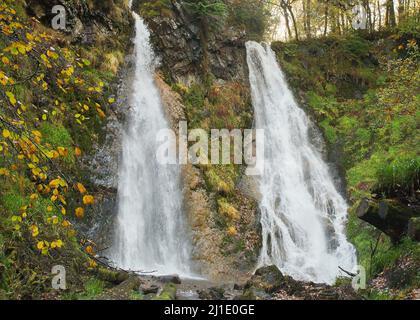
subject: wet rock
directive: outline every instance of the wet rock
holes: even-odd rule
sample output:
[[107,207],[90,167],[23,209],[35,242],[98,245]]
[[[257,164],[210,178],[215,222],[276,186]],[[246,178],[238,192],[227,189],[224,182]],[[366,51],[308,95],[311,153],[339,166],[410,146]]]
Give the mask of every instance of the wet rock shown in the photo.
[[165,275],[167,276],[162,276],[158,277],[158,280],[162,282],[162,283],[166,283],[181,284],[181,280],[179,276],[177,275]]
[[245,284],[234,284],[234,285],[233,289],[236,290],[244,290]]
[[258,184],[255,178],[256,177],[244,175],[238,184],[238,189],[246,196],[257,201],[260,201],[262,196],[259,190]]
[[418,241],[420,241],[420,217],[414,217],[410,219],[408,225],[408,236],[412,239]]
[[140,288],[140,289],[143,293],[145,295],[153,294],[157,294],[159,292],[160,288],[158,285],[152,284],[151,285],[147,284],[148,285],[142,285]]
[[305,282],[296,280],[289,276],[285,276],[276,266],[269,266],[258,269],[245,286],[242,295],[237,298],[242,299],[262,299],[267,300],[271,299],[326,300],[353,299],[357,299],[358,297],[354,292],[350,285],[344,285],[337,287],[331,286],[324,284],[317,284],[310,282]]
[[198,293],[201,300],[225,300],[225,289],[221,287],[213,287],[208,289],[199,291]]

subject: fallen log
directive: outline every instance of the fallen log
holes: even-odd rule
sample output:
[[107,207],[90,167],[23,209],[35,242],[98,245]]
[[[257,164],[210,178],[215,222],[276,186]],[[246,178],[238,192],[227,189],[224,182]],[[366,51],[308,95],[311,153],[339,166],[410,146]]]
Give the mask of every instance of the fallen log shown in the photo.
[[409,222],[411,218],[418,216],[418,213],[409,207],[401,205],[399,202],[386,199],[377,201],[364,198],[361,202],[356,210],[357,216],[364,221],[372,225],[383,232],[390,237],[393,242],[398,242],[403,236],[408,235]]

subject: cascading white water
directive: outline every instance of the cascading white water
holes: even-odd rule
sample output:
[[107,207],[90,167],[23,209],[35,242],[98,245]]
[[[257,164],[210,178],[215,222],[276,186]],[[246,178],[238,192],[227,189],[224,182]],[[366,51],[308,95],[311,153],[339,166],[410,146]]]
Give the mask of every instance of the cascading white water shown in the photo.
[[182,215],[182,196],[180,182],[180,170],[178,166],[159,164],[156,158],[156,152],[158,145],[156,140],[159,130],[170,127],[165,118],[160,96],[154,81],[154,55],[149,40],[149,32],[143,21],[137,14],[133,12],[136,34],[134,41],[135,47],[135,73],[132,88],[132,94],[128,101],[130,106],[127,128],[122,141],[123,146],[122,163],[120,167],[118,193],[118,213],[116,225],[115,242],[110,251],[110,258],[119,267],[136,271],[157,271],[153,274],[176,274],[187,276],[191,273],[190,268],[190,245]]
[[255,125],[257,129],[265,129],[265,160],[263,173],[258,178],[259,186],[262,197],[260,204],[263,242],[259,260],[259,266],[274,264],[285,273],[299,280],[332,284],[340,273],[339,266],[350,271],[356,264],[355,248],[345,239],[345,226],[348,206],[337,190],[327,166],[318,150],[311,143],[309,135],[310,121],[306,114],[297,105],[278,64],[274,53],[268,45],[263,46],[255,42],[247,42],[247,57],[255,117]]

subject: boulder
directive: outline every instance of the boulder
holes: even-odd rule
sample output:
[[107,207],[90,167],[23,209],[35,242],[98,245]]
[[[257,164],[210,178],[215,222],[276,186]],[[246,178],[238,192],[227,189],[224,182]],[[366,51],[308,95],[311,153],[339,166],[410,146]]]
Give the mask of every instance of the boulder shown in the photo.
[[165,285],[161,293],[150,300],[175,300],[176,298],[177,289],[174,283],[169,283]]
[[420,241],[420,217],[411,217],[408,223],[408,236],[412,239],[418,241]]
[[266,266],[256,270],[255,274],[251,278],[246,284],[244,288],[244,295],[251,295],[251,292],[256,293],[257,291],[264,292],[270,294],[275,292],[281,289],[281,288],[284,283],[285,277],[281,272],[276,266],[272,265],[273,266]]
[[225,291],[223,288],[219,287],[213,287],[208,289],[199,291],[198,293],[201,300],[225,300]]
[[162,283],[166,283],[181,284],[181,280],[179,276],[177,275],[166,275],[164,276],[159,276],[158,278]]

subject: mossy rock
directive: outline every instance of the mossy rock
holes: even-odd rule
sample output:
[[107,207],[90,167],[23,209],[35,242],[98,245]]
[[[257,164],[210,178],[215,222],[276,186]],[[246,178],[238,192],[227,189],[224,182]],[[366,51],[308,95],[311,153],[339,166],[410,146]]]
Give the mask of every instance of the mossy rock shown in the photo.
[[125,281],[129,278],[129,274],[127,272],[115,271],[101,267],[97,269],[97,277],[102,280],[105,281],[110,282],[114,284],[119,284]]
[[162,292],[157,296],[151,299],[152,300],[175,300],[176,298],[177,289],[174,283],[169,283],[165,285]]

